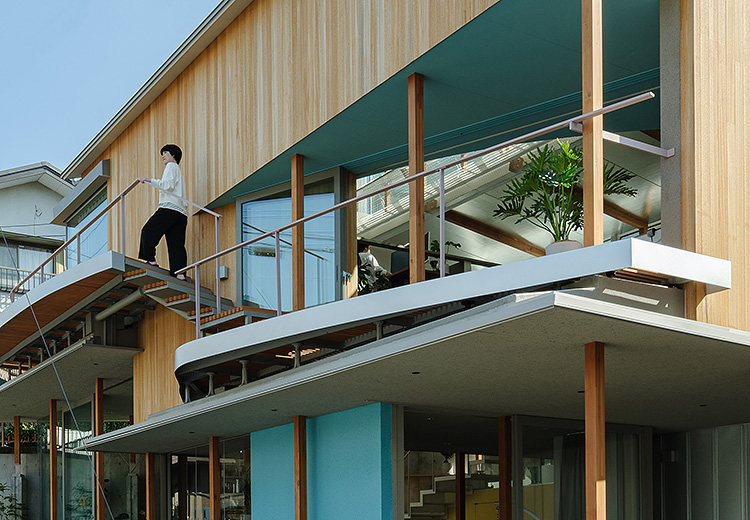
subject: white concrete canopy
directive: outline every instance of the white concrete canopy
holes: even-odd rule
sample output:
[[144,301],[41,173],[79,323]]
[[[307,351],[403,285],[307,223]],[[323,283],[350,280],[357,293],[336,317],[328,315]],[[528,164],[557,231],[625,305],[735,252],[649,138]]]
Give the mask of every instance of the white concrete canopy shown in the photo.
[[[132,380],[132,357],[143,350],[136,348],[116,347],[83,343],[67,348],[58,354],[44,361],[27,372],[0,386],[0,421],[5,422],[13,421],[13,416],[19,415],[25,420],[38,420],[49,416],[49,399],[57,399],[63,402],[58,404],[58,411],[67,411],[63,387],[72,407],[91,400],[94,390],[93,382],[95,378],[104,378],[106,409],[108,414],[114,414],[126,420],[132,412],[132,386],[122,384]],[[122,386],[119,390],[107,391]]]
[[607,422],[652,426],[660,430],[683,430],[750,421],[750,395],[746,392],[750,377],[750,333],[738,331],[558,291],[512,295],[308,365],[293,369],[219,394],[153,414],[144,422],[95,438],[88,445],[100,451],[173,452],[205,444],[209,436],[232,437],[291,422],[295,415],[314,417],[375,402],[398,403],[414,409],[430,409],[485,416],[515,414],[582,419],[584,407],[583,382],[584,343],[595,341],[605,342]]

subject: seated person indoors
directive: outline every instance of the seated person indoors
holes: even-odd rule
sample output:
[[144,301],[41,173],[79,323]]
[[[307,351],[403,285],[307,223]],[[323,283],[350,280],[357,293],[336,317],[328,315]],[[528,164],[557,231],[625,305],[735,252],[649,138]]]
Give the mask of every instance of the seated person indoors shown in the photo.
[[[141,230],[140,248],[138,258],[143,261],[156,266],[156,247],[162,237],[166,237],[169,261],[170,273],[174,276],[175,272],[187,266],[187,255],[185,247],[186,230],[188,221],[187,205],[182,199],[186,197],[185,181],[179,166],[183,151],[175,144],[166,144],[160,151],[161,159],[165,166],[161,179],[153,179],[139,178],[141,183],[147,182],[165,191],[159,191],[159,202],[157,210],[146,223]],[[184,273],[177,276],[181,281],[186,279]]]
[[359,257],[360,272],[363,273],[366,278],[369,288],[369,292],[373,292],[379,289],[377,282],[378,275],[390,276],[392,274],[380,266],[375,256],[371,253],[368,245],[364,245],[360,248]]

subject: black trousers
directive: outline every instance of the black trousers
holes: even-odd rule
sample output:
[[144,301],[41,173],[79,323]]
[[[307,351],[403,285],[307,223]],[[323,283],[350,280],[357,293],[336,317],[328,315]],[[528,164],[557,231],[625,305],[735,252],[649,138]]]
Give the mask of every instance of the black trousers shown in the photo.
[[170,273],[173,274],[187,265],[187,255],[185,247],[186,229],[188,220],[186,215],[174,210],[163,208],[159,208],[150,218],[143,227],[141,231],[139,258],[151,262],[155,261],[156,253],[156,246],[164,235],[166,239],[169,259]]

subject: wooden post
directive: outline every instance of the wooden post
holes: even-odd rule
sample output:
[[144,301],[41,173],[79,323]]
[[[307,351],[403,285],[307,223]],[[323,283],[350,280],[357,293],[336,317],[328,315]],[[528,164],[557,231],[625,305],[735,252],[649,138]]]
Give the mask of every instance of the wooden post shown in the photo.
[[[304,242],[304,225],[299,225],[292,228],[293,299],[293,310],[305,309],[305,286],[304,277],[305,273]],[[304,218],[304,156],[296,154],[291,157],[291,189],[292,221]]]
[[[357,295],[358,281],[358,255],[357,230],[357,204],[352,204],[347,207],[346,212],[346,237],[347,259],[347,271],[352,274],[346,289],[345,298],[353,297]],[[356,183],[356,176],[350,172],[346,171],[344,173],[346,180],[346,200],[356,197],[357,192]]]
[[49,408],[49,441],[50,487],[50,520],[58,520],[58,491],[57,442],[57,401],[54,399],[50,399]]
[[306,437],[306,416],[294,416],[294,460],[295,482],[295,520],[307,520],[307,478]]
[[155,463],[155,453],[146,453],[146,520],[156,520],[156,486]]
[[455,453],[455,481],[456,485],[455,494],[455,505],[456,509],[455,520],[465,520],[466,516],[465,479],[465,453],[461,452]]
[[606,482],[605,449],[604,376],[604,343],[598,342],[593,342],[585,345],[585,444],[586,520],[606,520]]
[[220,496],[221,486],[220,457],[220,437],[211,436],[209,439],[209,492],[210,520],[221,520]]
[[[583,122],[583,177],[584,229],[584,246],[601,244],[603,240],[603,143],[602,135],[603,127],[603,115]],[[601,108],[603,103],[602,40],[602,0],[582,0],[582,72],[583,112],[589,112]]]
[[[95,452],[95,470],[96,474],[95,491],[95,502],[96,520],[105,520],[106,514],[105,499],[103,489],[105,481],[104,474],[104,454],[100,452]],[[94,408],[94,434],[97,436],[104,434],[103,401],[103,378],[95,378]]]
[[499,501],[498,520],[512,520],[512,490],[511,486],[512,468],[511,416],[503,416],[499,418],[498,430],[499,446]]
[[[409,183],[409,261],[410,283],[416,283],[425,280],[425,253],[424,188],[424,177]],[[414,175],[424,171],[424,101],[423,76],[417,72],[408,77],[408,117],[409,175]]]
[[14,452],[15,474],[21,474],[21,458],[20,447],[21,427],[20,416],[14,416],[14,433],[13,440]]

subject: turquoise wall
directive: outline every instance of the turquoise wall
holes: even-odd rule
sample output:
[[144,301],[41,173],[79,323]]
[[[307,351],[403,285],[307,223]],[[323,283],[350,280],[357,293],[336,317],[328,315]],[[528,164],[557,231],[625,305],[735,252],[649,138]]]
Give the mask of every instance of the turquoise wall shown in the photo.
[[[392,432],[391,405],[379,403],[310,419],[307,422],[308,520],[334,520],[338,519],[383,520],[392,518]],[[293,428],[291,424],[251,434],[251,483],[253,520],[294,520],[294,497]]]
[[251,515],[254,520],[294,520],[294,463],[293,440],[293,426],[291,424],[252,433],[250,441],[251,457]]

